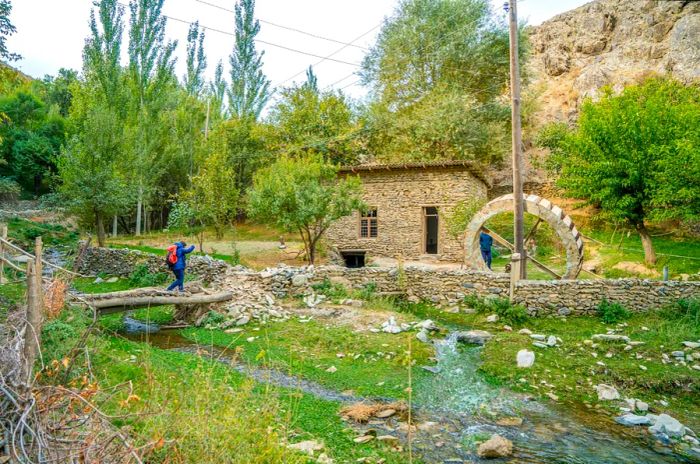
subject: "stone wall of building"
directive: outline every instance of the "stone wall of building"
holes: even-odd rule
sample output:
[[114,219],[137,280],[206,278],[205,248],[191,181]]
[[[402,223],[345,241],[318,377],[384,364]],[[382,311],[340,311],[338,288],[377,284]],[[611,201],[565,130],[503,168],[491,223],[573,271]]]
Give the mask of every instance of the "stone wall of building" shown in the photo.
[[434,257],[442,261],[463,262],[464,250],[461,242],[448,233],[445,218],[451,214],[455,205],[462,200],[476,200],[485,201],[487,197],[487,185],[463,165],[414,169],[400,169],[361,171],[355,174],[361,177],[364,192],[363,199],[368,206],[377,209],[378,234],[376,238],[361,238],[359,232],[360,216],[359,212],[336,221],[326,233],[326,240],[335,250],[365,250],[368,256],[402,257],[406,259],[417,259],[425,254],[424,207],[438,207],[438,252]]
[[[276,267],[257,272],[240,266],[232,267],[222,261],[193,255],[188,261],[188,271],[206,282],[215,284],[239,285],[246,288],[257,287],[278,297],[311,293],[313,285],[323,283],[326,279],[335,284],[341,284],[349,289],[362,289],[371,284],[378,293],[399,293],[411,298],[447,305],[459,302],[467,295],[475,295],[481,298],[493,297],[508,298],[510,279],[508,274],[468,270],[440,270],[408,265],[401,270],[394,267],[368,267],[353,269],[337,266]],[[597,280],[521,281],[516,284],[514,300],[526,306],[532,315],[567,314],[590,314],[603,299],[621,304],[633,311],[654,309],[682,298],[700,298],[700,282],[666,281],[635,279],[595,279]],[[111,275],[128,276],[136,266],[144,264],[153,272],[163,272],[167,270],[163,257],[124,249],[92,248],[85,253],[79,271],[86,274],[106,273]]]

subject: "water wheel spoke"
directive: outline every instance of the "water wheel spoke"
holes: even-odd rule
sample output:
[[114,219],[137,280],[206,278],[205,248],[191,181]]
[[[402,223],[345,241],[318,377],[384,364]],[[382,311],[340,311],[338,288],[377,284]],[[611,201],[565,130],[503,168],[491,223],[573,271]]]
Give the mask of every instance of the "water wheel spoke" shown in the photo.
[[525,237],[524,241],[522,242],[526,244],[531,237],[533,237],[538,227],[542,220],[539,216],[536,222]]
[[557,279],[562,279],[562,276],[542,263],[536,259],[528,255],[528,259],[539,268],[544,271],[548,273]]

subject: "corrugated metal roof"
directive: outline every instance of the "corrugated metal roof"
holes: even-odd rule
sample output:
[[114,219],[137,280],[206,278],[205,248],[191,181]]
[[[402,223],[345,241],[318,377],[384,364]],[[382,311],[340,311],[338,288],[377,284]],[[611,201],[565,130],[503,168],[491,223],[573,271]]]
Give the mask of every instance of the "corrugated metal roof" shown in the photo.
[[368,171],[394,170],[398,171],[403,170],[410,170],[447,167],[463,167],[491,188],[491,182],[487,179],[482,170],[478,168],[474,162],[462,160],[448,160],[446,161],[436,161],[414,162],[401,163],[369,164],[350,166],[341,166],[339,172],[344,173]]

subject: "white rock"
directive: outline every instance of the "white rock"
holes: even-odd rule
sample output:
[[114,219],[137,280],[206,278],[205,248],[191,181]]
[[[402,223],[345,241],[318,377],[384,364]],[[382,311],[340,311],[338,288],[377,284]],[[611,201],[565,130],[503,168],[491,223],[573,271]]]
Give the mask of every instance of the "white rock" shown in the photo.
[[323,449],[324,445],[322,443],[312,440],[303,441],[298,443],[292,444],[288,444],[287,447],[291,449],[296,450],[309,455],[313,456],[315,451],[319,451]]
[[496,314],[491,314],[486,318],[486,322],[490,323],[494,323],[498,321],[499,320],[499,316]]
[[334,366],[330,366],[330,367],[326,369],[326,372],[331,373],[335,373],[337,370],[338,369]]
[[545,335],[539,334],[531,334],[530,337],[535,340],[541,341],[545,341],[547,337]]
[[679,438],[685,434],[685,426],[674,418],[666,414],[661,414],[657,416],[653,426],[649,427],[649,431],[653,434],[659,434],[664,433],[670,437]]
[[246,324],[250,321],[250,317],[247,315],[245,315],[237,320],[236,323],[237,326],[241,326]]
[[518,331],[518,333],[522,335],[531,335],[532,333],[532,331],[526,328],[524,328]]
[[516,354],[517,367],[522,368],[529,368],[534,364],[535,360],[535,353],[526,349],[522,349]]
[[422,329],[416,334],[416,338],[419,340],[424,343],[430,343],[428,332],[426,329]]
[[644,412],[648,411],[649,407],[648,403],[638,400],[636,400],[635,405],[635,409],[639,411]]
[[619,393],[614,386],[603,384],[599,384],[594,387],[598,394],[598,399],[600,400],[609,401],[614,400],[618,400],[620,397]]
[[630,339],[628,336],[613,334],[595,334],[590,338],[595,341],[621,341],[626,343],[630,343]]
[[416,324],[416,327],[427,330],[432,331],[437,331],[438,329],[437,325],[431,320],[430,319],[426,319],[426,320],[420,322]]
[[551,335],[547,338],[546,344],[551,347],[555,346],[557,344],[557,340],[555,336]]
[[308,279],[305,275],[299,274],[297,274],[292,277],[291,282],[292,285],[298,287],[306,285],[308,283]]
[[685,347],[693,349],[700,348],[700,342],[683,341],[682,343]]

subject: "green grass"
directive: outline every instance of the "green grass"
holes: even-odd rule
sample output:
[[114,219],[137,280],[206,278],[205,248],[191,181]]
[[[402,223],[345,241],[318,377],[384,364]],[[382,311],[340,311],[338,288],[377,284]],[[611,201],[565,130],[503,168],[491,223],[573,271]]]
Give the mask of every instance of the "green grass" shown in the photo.
[[[107,392],[111,386],[130,383],[130,394],[137,395],[126,404],[127,392],[118,394],[103,406],[106,412],[117,415],[134,414],[117,420],[118,425],[129,427],[137,445],[162,438],[171,444],[149,456],[148,462],[195,462],[208,463],[229,462],[234,455],[237,462],[266,463],[271,462],[304,463],[309,461],[285,449],[283,443],[313,439],[324,443],[326,453],[338,462],[353,462],[364,457],[395,464],[406,462],[405,454],[390,451],[377,442],[359,446],[352,441],[356,434],[339,418],[340,403],[320,399],[294,390],[278,388],[256,383],[222,363],[193,355],[163,350],[102,333],[90,337],[90,367],[99,382],[101,390]],[[44,355],[47,362],[63,358],[89,322],[83,311],[67,310],[44,330]],[[72,378],[80,378],[86,368],[73,370]],[[50,382],[61,377],[54,375],[43,379]]]
[[[305,323],[293,319],[285,322],[277,322],[258,327],[246,325],[243,333],[229,334],[221,331],[196,328],[182,330],[183,335],[201,344],[211,344],[229,349],[232,353],[238,351],[245,362],[255,365],[267,366],[317,382],[322,385],[337,391],[351,390],[357,395],[375,397],[404,398],[407,385],[407,358],[408,338],[412,337],[412,358],[415,363],[413,374],[416,381],[429,374],[415,366],[430,364],[429,358],[434,353],[428,346],[414,340],[415,333],[411,332],[400,335],[381,333],[355,332],[345,327],[327,327],[313,320]],[[332,373],[325,371],[333,365],[338,371]],[[246,341],[250,337],[257,337],[251,342]]]
[[77,243],[79,236],[77,232],[68,230],[66,227],[60,225],[36,222],[20,218],[13,218],[8,221],[8,237],[13,240],[26,249],[33,249],[35,238],[41,236],[45,246],[68,245],[72,246]]

